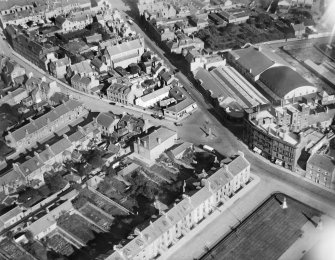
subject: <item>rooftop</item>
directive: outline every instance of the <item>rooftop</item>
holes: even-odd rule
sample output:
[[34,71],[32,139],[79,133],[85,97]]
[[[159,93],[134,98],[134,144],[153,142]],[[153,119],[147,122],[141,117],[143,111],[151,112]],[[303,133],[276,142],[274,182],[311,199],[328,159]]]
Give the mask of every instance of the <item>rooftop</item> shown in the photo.
[[103,126],[107,128],[108,129],[115,121],[118,117],[114,115],[114,114],[110,112],[105,112],[107,113],[100,113],[96,119],[96,120],[98,124]]
[[4,214],[0,216],[0,223],[5,223],[11,219],[12,218],[17,216],[21,213],[22,213],[21,207],[17,206],[16,207],[12,209]]
[[91,66],[90,63],[92,62],[89,60],[84,60],[84,61],[71,65],[71,70],[77,73],[82,74],[86,74],[93,73],[94,71]]
[[142,138],[141,139],[142,143],[145,142],[147,143],[147,149],[151,150],[160,145],[160,143],[162,143],[168,139],[174,136],[178,136],[176,132],[164,127],[161,127],[159,128],[150,134]]
[[166,110],[178,113],[178,112],[182,111],[190,106],[190,105],[195,104],[195,101],[193,99],[186,97],[188,98],[186,98],[180,102],[178,102],[178,103],[168,107],[163,110]]
[[308,81],[304,78],[298,73],[289,67],[283,66],[277,66],[268,69],[262,73],[261,73],[260,77],[260,81],[264,83],[268,88],[281,98],[282,98],[291,91],[300,87],[305,87],[309,86],[314,87],[313,84]]
[[309,158],[307,164],[309,164],[316,168],[320,169],[329,173],[333,173],[335,170],[335,161],[331,158],[325,155],[315,153]]
[[60,105],[49,112],[25,125],[22,127],[10,133],[15,140],[15,141],[19,141],[25,138],[26,134],[31,134],[41,129],[52,122],[56,120],[60,117],[77,108],[83,105],[79,102],[74,100],[68,100],[68,101]]
[[231,51],[230,54],[234,56],[234,57],[240,65],[248,71],[254,76],[256,76],[260,74],[271,67],[276,64],[279,65],[291,66],[279,56],[269,49],[263,46],[257,48],[253,46],[249,46],[251,47]]
[[127,42],[123,42],[123,43],[111,46],[107,46],[107,51],[109,55],[113,58],[113,56],[117,56],[121,54],[121,53],[125,53],[132,50],[136,50],[142,48],[143,48],[141,41],[139,39],[135,39]]
[[139,98],[140,99],[144,102],[147,102],[151,100],[164,94],[169,93],[170,87],[168,86],[166,86],[150,93]]

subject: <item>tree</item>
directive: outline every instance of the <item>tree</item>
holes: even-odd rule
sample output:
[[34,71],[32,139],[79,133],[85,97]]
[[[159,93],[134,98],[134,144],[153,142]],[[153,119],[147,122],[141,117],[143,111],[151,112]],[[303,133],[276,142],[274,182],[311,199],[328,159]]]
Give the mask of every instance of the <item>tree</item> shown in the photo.
[[33,241],[34,239],[32,232],[30,230],[26,230],[25,232],[25,236],[29,241]]
[[84,156],[86,159],[87,163],[91,164],[94,167],[92,168],[97,168],[102,166],[104,162],[102,158],[102,157],[105,153],[104,151],[96,149],[96,150],[91,151],[91,152]]
[[9,239],[13,239],[14,235],[14,234],[12,230],[9,230],[3,235]]
[[141,70],[139,66],[138,65],[133,63],[132,65],[131,63],[128,67],[129,71],[132,75],[139,73],[140,73]]
[[79,175],[81,176],[85,176],[89,174],[92,170],[93,169],[91,164],[84,163],[80,163],[78,164],[77,165],[77,170]]
[[51,176],[50,175],[45,178],[45,182],[49,189],[50,189],[51,193],[54,193],[62,189],[66,186],[67,182],[64,180],[60,174],[59,174],[56,173]]
[[28,187],[27,189],[22,192],[19,193],[19,196],[17,201],[20,203],[24,203],[31,199],[31,198],[35,197],[40,196],[38,191],[35,189]]
[[112,167],[111,166],[105,169],[105,171],[107,176],[116,176],[117,174],[116,170]]

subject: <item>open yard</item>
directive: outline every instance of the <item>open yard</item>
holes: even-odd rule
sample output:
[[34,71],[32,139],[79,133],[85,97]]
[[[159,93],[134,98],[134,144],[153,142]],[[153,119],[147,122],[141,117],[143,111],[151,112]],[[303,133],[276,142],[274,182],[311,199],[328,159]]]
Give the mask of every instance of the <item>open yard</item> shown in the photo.
[[221,50],[231,48],[240,47],[247,43],[256,43],[275,40],[284,39],[287,35],[286,36],[275,27],[272,21],[268,18],[270,22],[264,22],[260,18],[256,25],[255,23],[230,24],[224,27],[220,26],[216,26],[212,25],[206,28],[199,30],[195,35],[201,39],[205,42],[205,46],[213,50]]
[[99,233],[99,230],[80,216],[76,214],[63,214],[57,221],[57,225],[58,225],[63,229],[65,230],[77,239],[79,239],[85,244],[89,241],[95,238],[94,233]]
[[107,230],[109,229],[113,222],[113,218],[107,215],[100,212],[92,206],[89,204],[87,204],[81,208],[80,211],[83,215],[90,219],[98,225],[103,228]]
[[71,244],[68,243],[61,235],[57,234],[56,234],[51,237],[49,237],[47,238],[47,242],[48,246],[52,248],[53,250],[62,255],[68,256],[72,254],[74,251],[74,250]]
[[283,194],[278,194],[271,197],[250,215],[235,229],[215,246],[201,259],[204,260],[211,260],[215,259],[222,260],[227,259],[231,260],[250,259],[259,259],[274,260],[279,258],[302,234],[301,227],[315,216],[320,216],[319,212],[299,202],[287,197],[288,209],[282,209],[281,205],[283,198]]
[[319,64],[325,61],[329,61],[330,59],[320,51],[314,46],[310,46],[312,47],[306,47],[298,49],[288,50],[287,51],[291,56],[299,60],[305,61],[303,60],[309,59],[318,64]]
[[81,208],[87,202],[89,202],[101,209],[108,214],[113,217],[121,215],[126,215],[127,213],[116,206],[112,204],[104,198],[94,193],[87,189],[83,189],[80,194],[77,198],[74,203],[77,208]]
[[31,260],[35,259],[35,258],[31,256],[31,255],[9,239],[6,238],[0,242],[0,253],[7,257],[6,259],[25,260]]

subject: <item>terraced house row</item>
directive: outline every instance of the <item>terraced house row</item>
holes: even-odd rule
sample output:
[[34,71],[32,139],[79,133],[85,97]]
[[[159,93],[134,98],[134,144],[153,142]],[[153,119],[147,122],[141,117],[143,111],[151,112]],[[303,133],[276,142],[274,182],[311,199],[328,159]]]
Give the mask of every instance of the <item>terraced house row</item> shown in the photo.
[[202,188],[188,195],[184,194],[183,199],[166,212],[161,212],[162,216],[158,218],[155,222],[151,222],[144,230],[135,229],[135,233],[136,237],[122,248],[115,246],[114,251],[110,256],[105,259],[110,260],[134,260],[155,259],[166,251],[180,240],[184,236],[189,233],[192,229],[214,212],[217,208],[223,204],[240,189],[244,187],[250,180],[250,164],[244,157],[243,153],[239,151],[239,155],[232,160],[229,164],[225,164],[209,177],[201,180]]
[[33,186],[37,187],[44,184],[44,173],[58,167],[55,166],[63,163],[66,160],[71,158],[73,151],[78,150],[86,149],[91,141],[95,139],[100,141],[101,137],[101,132],[96,127],[95,122],[90,122],[84,126],[78,126],[77,131],[70,135],[63,134],[63,138],[51,145],[45,145],[45,148],[40,152],[34,152],[34,156],[22,163],[13,163],[13,169],[0,177],[0,185],[4,188],[20,186],[23,183],[29,183]]
[[58,130],[62,128],[75,121],[75,120],[88,114],[88,110],[85,109],[82,103],[74,100],[70,100],[52,109],[51,111],[36,119],[30,119],[29,123],[14,131],[13,132],[9,131],[5,139],[8,145],[18,150],[22,151],[33,146],[38,142],[51,135]]

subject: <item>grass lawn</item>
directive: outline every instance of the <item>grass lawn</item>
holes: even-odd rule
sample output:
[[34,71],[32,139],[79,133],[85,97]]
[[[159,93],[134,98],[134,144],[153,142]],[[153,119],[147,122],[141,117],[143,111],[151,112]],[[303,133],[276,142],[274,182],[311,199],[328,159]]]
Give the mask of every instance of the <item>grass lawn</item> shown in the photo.
[[201,260],[226,259],[232,260],[251,259],[257,259],[276,260],[297,240],[302,233],[301,228],[305,224],[314,216],[319,216],[320,212],[292,199],[287,197],[288,208],[283,210],[280,204],[283,199],[283,194],[277,194],[276,197],[272,196],[243,221],[240,225],[224,238],[205,255]]

